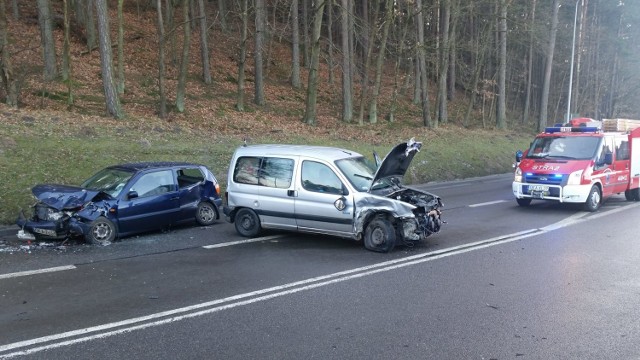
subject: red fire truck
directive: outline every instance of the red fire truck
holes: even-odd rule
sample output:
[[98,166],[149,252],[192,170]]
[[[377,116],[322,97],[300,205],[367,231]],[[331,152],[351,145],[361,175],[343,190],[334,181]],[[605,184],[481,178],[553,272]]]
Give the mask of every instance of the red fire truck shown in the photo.
[[512,188],[514,196],[520,206],[528,206],[535,199],[555,201],[563,203],[582,203],[586,211],[595,211],[600,207],[602,200],[614,194],[624,193],[628,201],[640,201],[640,126],[631,131],[603,131],[598,127],[578,126],[580,127],[550,127],[536,136],[530,147],[519,159]]

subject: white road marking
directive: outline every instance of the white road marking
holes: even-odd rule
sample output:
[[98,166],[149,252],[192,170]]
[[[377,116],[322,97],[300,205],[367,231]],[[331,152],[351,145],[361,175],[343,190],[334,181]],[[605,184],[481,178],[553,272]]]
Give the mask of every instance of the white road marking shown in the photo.
[[281,238],[287,236],[283,234],[279,234],[281,235],[275,235],[257,238],[228,242],[218,244],[202,246],[206,249],[211,249],[224,247],[236,245],[256,242],[269,240]]
[[42,269],[26,271],[10,273],[6,274],[0,274],[0,279],[12,278],[24,276],[54,272],[68,270],[76,269],[76,266],[72,265],[65,265],[67,266],[62,266]]
[[495,200],[497,201],[493,201],[481,203],[468,205],[468,207],[472,207],[471,208],[484,206],[496,204],[506,202],[506,200]]
[[[8,344],[0,346],[0,358],[5,359],[84,342],[175,322],[275,298],[321,287],[358,278],[439,259],[516,241],[542,234],[585,221],[587,213],[581,212],[559,222],[540,229],[531,229],[467,244],[397,259],[286,284],[185,307],[121,321]],[[597,217],[615,213],[640,206],[640,202],[598,214]],[[266,237],[259,240],[259,242],[273,237]],[[1,352],[15,351],[5,355]],[[31,347],[23,350],[13,351],[17,349]]]

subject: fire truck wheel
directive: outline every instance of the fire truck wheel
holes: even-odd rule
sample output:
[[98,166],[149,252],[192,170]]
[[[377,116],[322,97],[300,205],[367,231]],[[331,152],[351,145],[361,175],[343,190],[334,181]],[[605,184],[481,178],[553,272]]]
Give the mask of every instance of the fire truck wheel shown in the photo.
[[584,209],[587,211],[591,212],[595,212],[600,206],[602,200],[600,190],[598,186],[594,185],[591,189],[586,201],[584,205]]
[[532,200],[531,198],[517,198],[516,200],[519,206],[524,207],[529,206]]
[[634,195],[633,190],[626,190],[624,194],[627,201],[634,201],[636,200]]
[[[636,189],[628,190],[629,194],[629,196],[627,199],[627,200],[632,201],[640,201],[640,188],[634,188]],[[625,192],[625,196],[627,196],[627,192]]]

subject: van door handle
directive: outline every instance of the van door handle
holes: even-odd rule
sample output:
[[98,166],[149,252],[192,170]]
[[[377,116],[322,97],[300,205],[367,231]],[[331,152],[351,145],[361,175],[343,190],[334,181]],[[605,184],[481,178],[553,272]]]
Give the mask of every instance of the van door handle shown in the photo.
[[293,190],[288,190],[287,192],[287,196],[292,197],[297,197],[297,191]]

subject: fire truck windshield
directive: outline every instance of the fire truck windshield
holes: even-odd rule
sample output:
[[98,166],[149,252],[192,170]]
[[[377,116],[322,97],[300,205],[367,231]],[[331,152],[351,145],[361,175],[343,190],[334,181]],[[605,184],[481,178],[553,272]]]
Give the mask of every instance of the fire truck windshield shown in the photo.
[[527,154],[527,158],[553,158],[575,160],[583,160],[592,159],[595,155],[602,139],[601,137],[572,136],[570,137],[557,137],[540,137],[535,139],[530,148]]

